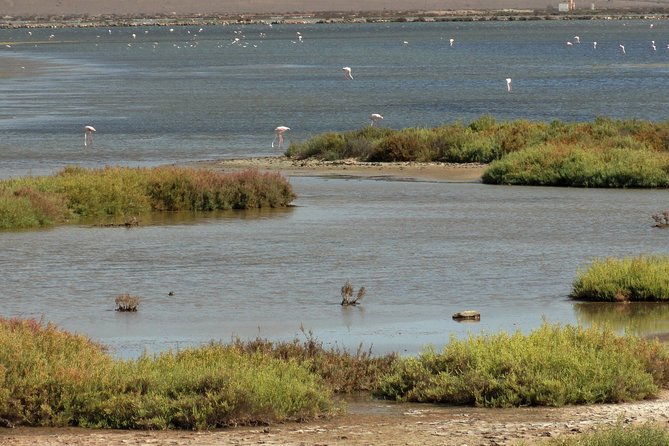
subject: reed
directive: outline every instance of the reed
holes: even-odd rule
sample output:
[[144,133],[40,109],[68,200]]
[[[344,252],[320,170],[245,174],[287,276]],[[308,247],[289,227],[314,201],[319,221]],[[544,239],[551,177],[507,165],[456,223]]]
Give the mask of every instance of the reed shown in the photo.
[[102,219],[114,217],[130,218],[139,214],[156,211],[206,211],[288,206],[296,196],[285,178],[277,173],[263,173],[253,170],[230,174],[223,174],[208,170],[176,167],[141,168],[111,167],[90,170],[77,167],[67,167],[56,175],[45,177],[29,177],[0,181],[0,229],[10,229],[42,227],[69,221],[77,222],[86,219]]
[[102,347],[79,335],[71,334],[33,320],[0,319],[0,417],[4,423],[37,426],[73,426],[154,429],[176,428],[183,429],[205,429],[243,424],[254,424],[306,419],[327,415],[333,410],[329,391],[317,376],[295,361],[278,359],[260,351],[250,354],[230,346],[212,345],[128,361],[113,360]]
[[440,354],[430,347],[415,358],[407,358],[398,362],[394,371],[381,382],[376,392],[380,397],[403,401],[427,402],[495,407],[524,406],[554,406],[629,401],[653,397],[660,387],[669,383],[669,355],[660,344],[628,336],[620,337],[607,329],[552,325],[544,322],[543,326],[527,335],[521,333],[471,336],[465,340],[452,339]]
[[624,301],[669,301],[669,256],[640,256],[619,259],[615,258],[596,259],[584,269],[578,271],[577,276],[572,285],[571,298],[583,300],[619,302]]
[[666,429],[659,425],[647,423],[641,425],[625,426],[621,422],[612,427],[608,427],[589,433],[573,436],[565,436],[555,438],[541,444],[547,446],[666,446],[669,442],[669,433]]

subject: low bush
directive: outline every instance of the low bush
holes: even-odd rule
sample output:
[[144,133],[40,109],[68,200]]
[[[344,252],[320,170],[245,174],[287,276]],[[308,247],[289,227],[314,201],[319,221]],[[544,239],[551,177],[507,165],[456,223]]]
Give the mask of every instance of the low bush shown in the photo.
[[598,301],[669,301],[669,256],[639,256],[639,257],[618,259],[616,258],[596,259],[584,269],[578,271],[577,276],[573,283],[570,297],[574,299]]
[[398,358],[394,353],[379,357],[372,356],[371,349],[364,350],[361,344],[354,353],[336,347],[328,349],[324,348],[321,342],[317,341],[311,333],[307,333],[304,341],[294,339],[288,342],[275,342],[260,338],[246,342],[238,340],[233,344],[239,351],[254,353],[259,352],[279,359],[295,361],[306,366],[313,373],[321,377],[330,390],[337,393],[349,393],[369,391],[377,387],[380,381],[391,369]]
[[554,406],[629,401],[653,397],[669,380],[669,356],[661,344],[628,336],[620,338],[609,330],[545,324],[526,336],[521,333],[471,336],[465,340],[452,339],[440,354],[429,348],[415,358],[408,358],[398,361],[393,372],[383,379],[376,392],[380,397],[402,401],[427,402],[496,407],[523,406]]
[[0,319],[0,418],[7,424],[19,424],[35,426],[73,426],[154,429],[174,428],[185,429],[205,429],[243,424],[255,424],[312,418],[329,414],[333,407],[329,390],[316,375],[295,360],[277,358],[260,351],[252,353],[243,352],[234,346],[212,345],[128,361],[113,360],[102,347],[79,335],[73,335],[32,320]]
[[30,177],[0,181],[0,229],[15,229],[47,226],[68,221],[77,221],[115,217],[129,217],[152,211],[205,211],[287,206],[296,198],[291,186],[279,173],[261,173],[255,170],[227,174],[201,169],[173,167],[143,168],[110,167],[90,170],[77,167],[68,167],[54,176],[42,177]]

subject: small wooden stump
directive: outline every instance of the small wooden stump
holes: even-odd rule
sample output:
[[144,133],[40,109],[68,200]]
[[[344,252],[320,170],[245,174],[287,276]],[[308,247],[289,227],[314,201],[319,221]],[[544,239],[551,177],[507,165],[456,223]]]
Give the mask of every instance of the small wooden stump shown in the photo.
[[480,319],[480,312],[475,310],[467,310],[453,314],[452,319],[458,321],[479,321]]

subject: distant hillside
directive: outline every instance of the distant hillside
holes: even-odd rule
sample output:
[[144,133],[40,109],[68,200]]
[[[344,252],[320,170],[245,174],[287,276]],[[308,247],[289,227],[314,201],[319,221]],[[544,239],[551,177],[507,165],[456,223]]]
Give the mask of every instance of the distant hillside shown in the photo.
[[[230,13],[275,13],[298,12],[339,11],[428,10],[471,9],[501,9],[508,8],[545,10],[550,7],[555,8],[560,0],[425,0],[368,0],[364,2],[357,0],[178,0],[0,0],[0,16],[13,15],[73,15],[124,14],[124,15],[153,14]],[[669,7],[669,0],[643,1],[615,0],[576,0],[577,8],[589,8],[593,3],[596,9],[626,8],[656,8],[663,9]]]

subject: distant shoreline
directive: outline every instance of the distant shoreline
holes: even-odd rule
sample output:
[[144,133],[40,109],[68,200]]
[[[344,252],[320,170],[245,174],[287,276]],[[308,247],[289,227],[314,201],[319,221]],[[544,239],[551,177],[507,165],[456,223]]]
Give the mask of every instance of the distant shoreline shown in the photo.
[[0,29],[37,28],[72,28],[138,26],[184,26],[270,24],[312,24],[410,22],[464,22],[487,21],[543,21],[566,20],[669,20],[669,9],[657,10],[580,10],[572,12],[559,12],[554,10],[504,9],[497,10],[387,11],[343,12],[266,13],[230,14],[158,15],[137,17],[125,15],[109,14],[93,16],[59,15],[6,16],[0,19]]

